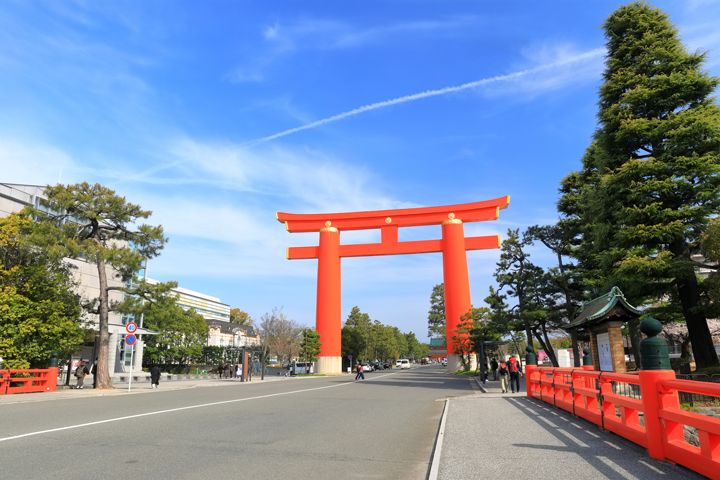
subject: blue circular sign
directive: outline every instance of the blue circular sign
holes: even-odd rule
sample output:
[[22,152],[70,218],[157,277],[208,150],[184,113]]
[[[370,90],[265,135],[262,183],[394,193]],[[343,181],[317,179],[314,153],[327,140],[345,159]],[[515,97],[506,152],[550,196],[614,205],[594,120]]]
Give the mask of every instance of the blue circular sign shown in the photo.
[[135,335],[127,335],[125,339],[126,344],[128,345],[132,345],[136,342],[136,338]]
[[348,358],[351,359],[352,359],[352,355],[349,355]]

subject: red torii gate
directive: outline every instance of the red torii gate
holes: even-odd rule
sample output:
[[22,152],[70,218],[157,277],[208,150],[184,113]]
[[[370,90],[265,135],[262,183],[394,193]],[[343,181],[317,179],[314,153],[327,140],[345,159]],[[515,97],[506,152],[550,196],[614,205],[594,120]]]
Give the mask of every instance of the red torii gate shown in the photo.
[[[322,350],[316,369],[317,373],[341,374],[341,257],[352,257],[429,253],[442,252],[445,293],[445,306],[448,354],[455,351],[451,337],[460,319],[471,307],[466,251],[499,248],[501,239],[498,235],[475,237],[464,237],[463,222],[498,220],[500,210],[508,207],[510,196],[482,202],[445,206],[362,212],[322,214],[293,214],[277,212],[276,219],[285,224],[287,231],[293,233],[319,232],[319,247],[287,247],[287,259],[318,259],[318,273],[316,327],[321,336]],[[442,239],[398,242],[398,228],[442,224]],[[345,230],[381,229],[381,243],[345,245],[340,245],[339,232]],[[448,371],[457,371],[460,367],[459,355],[448,355]]]

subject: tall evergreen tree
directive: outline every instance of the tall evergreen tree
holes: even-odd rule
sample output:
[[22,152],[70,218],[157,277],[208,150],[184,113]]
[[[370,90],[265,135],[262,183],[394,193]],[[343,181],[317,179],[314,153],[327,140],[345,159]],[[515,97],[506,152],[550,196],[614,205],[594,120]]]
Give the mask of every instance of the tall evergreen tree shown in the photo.
[[[608,51],[599,104],[599,124],[591,151],[587,153],[582,174],[591,183],[580,186],[583,192],[579,201],[589,242],[595,244],[584,252],[595,259],[604,276],[628,289],[631,298],[655,301],[667,296],[677,298],[687,325],[698,367],[717,365],[718,361],[701,304],[701,293],[691,255],[697,252],[699,238],[709,220],[720,208],[720,110],[711,97],[720,80],[702,69],[707,54],[687,51],[665,13],[645,2],[633,2],[619,8],[608,17],[603,25]],[[566,177],[564,187],[572,180]],[[572,198],[564,206],[572,205]]]
[[[152,212],[142,210],[140,206],[132,204],[111,190],[98,184],[82,183],[68,186],[60,185],[46,187],[46,212],[26,206],[24,210],[42,220],[33,235],[33,240],[39,247],[48,249],[56,255],[74,258],[84,258],[87,262],[95,264],[99,282],[98,296],[83,303],[83,309],[98,317],[99,340],[97,389],[112,389],[108,362],[110,349],[109,314],[117,306],[109,302],[109,292],[113,290],[123,291],[129,295],[144,295],[148,290],[148,282],[137,280],[135,288],[109,286],[108,272],[110,267],[118,279],[126,283],[133,279],[145,260],[158,256],[167,241],[161,226],[153,226],[139,223],[150,216]],[[163,284],[166,290],[175,285]]]
[[428,313],[428,334],[431,338],[444,337],[446,333],[445,328],[446,323],[445,316],[444,282],[433,287],[430,299],[430,309]]

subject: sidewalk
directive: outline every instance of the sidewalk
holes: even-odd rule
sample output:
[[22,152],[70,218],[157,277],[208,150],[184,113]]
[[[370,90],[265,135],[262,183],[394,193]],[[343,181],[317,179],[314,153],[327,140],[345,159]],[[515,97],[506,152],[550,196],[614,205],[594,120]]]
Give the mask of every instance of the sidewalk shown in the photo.
[[595,425],[538,400],[526,397],[524,379],[521,379],[521,393],[501,394],[500,381],[489,381],[483,386],[489,391],[449,400],[438,478],[444,480],[490,478],[499,480],[524,478],[643,479],[692,479],[705,478],[683,468],[651,459],[643,448],[611,433],[602,431]]
[[[147,393],[153,391],[149,382],[133,382],[130,392],[128,392],[128,383],[114,383],[115,390],[93,390],[92,385],[92,376],[88,376],[85,380],[85,388],[81,389],[58,388],[55,392],[48,392],[26,393],[7,395],[0,395],[0,406],[7,404],[27,403],[87,397],[95,397]],[[214,387],[244,384],[248,385],[278,381],[289,380],[293,377],[275,376],[266,375],[264,380],[260,380],[259,376],[253,378],[252,382],[242,382],[238,379],[209,379],[160,381],[159,391],[169,391],[203,387]]]

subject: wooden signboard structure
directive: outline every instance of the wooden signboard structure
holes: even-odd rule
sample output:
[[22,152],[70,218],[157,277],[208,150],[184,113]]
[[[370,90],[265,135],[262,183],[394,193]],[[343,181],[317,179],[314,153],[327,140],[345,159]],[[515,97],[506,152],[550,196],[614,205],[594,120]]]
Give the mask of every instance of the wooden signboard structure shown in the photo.
[[569,331],[575,340],[578,329],[584,329],[588,331],[590,337],[592,361],[595,370],[608,371],[623,373],[627,373],[625,358],[623,338],[621,330],[623,323],[636,319],[643,314],[627,302],[624,296],[618,287],[613,287],[608,293],[583,304],[583,309],[575,320],[562,329]]
[[[500,248],[500,237],[496,235],[473,237],[464,237],[463,223],[471,222],[497,220],[500,211],[509,205],[509,196],[487,201],[455,205],[391,210],[320,214],[304,214],[276,213],[276,219],[285,225],[287,231],[292,233],[319,232],[319,245],[308,247],[289,247],[286,253],[287,259],[318,259],[316,329],[321,336],[322,352],[317,363],[317,373],[330,374],[341,374],[341,258],[350,257],[377,256],[442,252],[443,256],[443,269],[445,292],[445,306],[448,354],[455,351],[451,338],[462,316],[472,309],[470,295],[466,251]],[[442,238],[435,240],[409,241],[403,242],[398,241],[398,228],[405,227],[428,226],[441,225]],[[381,229],[381,243],[345,245],[340,245],[340,232],[344,231]],[[457,355],[448,355],[448,371],[458,371],[461,363]]]

